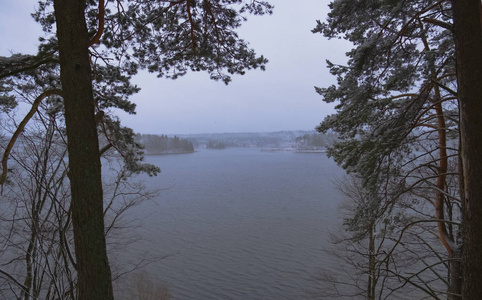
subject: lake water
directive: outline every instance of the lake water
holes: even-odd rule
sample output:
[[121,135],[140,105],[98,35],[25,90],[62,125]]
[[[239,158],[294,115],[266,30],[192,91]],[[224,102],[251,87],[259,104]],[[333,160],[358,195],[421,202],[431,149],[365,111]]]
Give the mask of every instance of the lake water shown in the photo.
[[262,152],[258,149],[228,149],[224,150],[206,150],[190,154],[154,156],[146,156],[146,161],[157,165],[163,170],[159,176],[144,179],[148,188],[161,189],[159,196],[152,202],[148,202],[132,210],[142,221],[142,226],[132,233],[141,239],[124,250],[132,260],[139,259],[146,251],[155,256],[169,256],[146,267],[147,272],[159,282],[166,283],[173,299],[308,299],[317,293],[319,283],[313,278],[321,268],[337,270],[339,263],[323,251],[329,246],[329,234],[340,221],[338,206],[342,197],[332,181],[344,173],[332,160],[322,153]]

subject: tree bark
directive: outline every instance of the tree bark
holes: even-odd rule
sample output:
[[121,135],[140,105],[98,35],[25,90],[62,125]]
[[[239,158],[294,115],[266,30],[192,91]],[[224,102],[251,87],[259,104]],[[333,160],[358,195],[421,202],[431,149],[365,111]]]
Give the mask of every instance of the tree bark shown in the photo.
[[60,72],[65,110],[65,118],[68,141],[69,163],[69,175],[71,186],[71,203],[75,250],[78,277],[77,288],[78,298],[87,300],[100,299],[104,300],[113,299],[110,268],[108,262],[104,232],[103,205],[103,197],[101,177],[101,167],[97,132],[94,115],[94,108],[90,61],[88,47],[88,36],[84,12],[86,5],[84,0],[54,0],[54,5],[57,29],[57,35],[59,46]]
[[463,218],[463,247],[462,262],[464,281],[463,279],[462,295],[463,299],[479,299],[482,294],[482,285],[479,280],[482,276],[482,39],[480,11],[481,0],[452,0],[454,19],[454,34],[456,45],[458,95],[460,110],[460,124],[464,181]]
[[450,261],[449,262],[449,272],[448,270],[449,280],[448,295],[447,300],[459,300],[463,299],[461,295],[462,287],[463,283],[462,270],[462,264],[460,255],[457,250],[452,256],[449,256]]

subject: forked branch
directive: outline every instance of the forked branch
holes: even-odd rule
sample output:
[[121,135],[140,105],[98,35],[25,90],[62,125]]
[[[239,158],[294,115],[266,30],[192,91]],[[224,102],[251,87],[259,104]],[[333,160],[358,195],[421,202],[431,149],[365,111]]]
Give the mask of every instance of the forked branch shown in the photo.
[[53,89],[44,92],[37,97],[33,103],[30,110],[21,122],[17,128],[15,132],[11,138],[5,150],[2,160],[2,174],[0,178],[0,185],[2,185],[6,182],[7,174],[8,170],[7,165],[8,158],[13,147],[18,137],[24,129],[26,125],[33,116],[37,110],[42,100],[52,95],[57,95],[61,96],[62,91],[58,89]]

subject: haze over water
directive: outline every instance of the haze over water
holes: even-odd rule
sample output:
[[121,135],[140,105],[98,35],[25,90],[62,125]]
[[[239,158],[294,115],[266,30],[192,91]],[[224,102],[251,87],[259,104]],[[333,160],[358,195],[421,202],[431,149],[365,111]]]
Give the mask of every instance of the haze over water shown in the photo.
[[143,179],[148,188],[162,190],[154,202],[148,202],[134,209],[132,213],[142,220],[143,226],[133,233],[142,239],[126,248],[129,257],[123,260],[133,260],[141,258],[147,251],[156,256],[172,255],[145,268],[155,280],[168,284],[172,299],[306,299],[317,293],[319,284],[314,277],[322,267],[336,270],[339,264],[323,251],[329,247],[329,232],[336,229],[339,222],[338,206],[341,200],[340,193],[333,184],[333,180],[343,174],[342,170],[323,153],[262,152],[258,149],[228,149],[224,150],[206,150],[190,154],[178,155],[147,156],[146,161],[160,166],[163,172],[157,177]]

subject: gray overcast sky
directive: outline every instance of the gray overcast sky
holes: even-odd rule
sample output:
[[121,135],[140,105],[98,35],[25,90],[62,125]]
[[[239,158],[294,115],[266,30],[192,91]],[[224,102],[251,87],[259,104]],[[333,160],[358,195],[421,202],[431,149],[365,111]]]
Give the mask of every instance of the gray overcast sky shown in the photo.
[[[243,76],[235,76],[227,87],[221,82],[215,82],[209,79],[209,75],[204,73],[191,73],[177,80],[158,78],[153,74],[141,73],[132,80],[143,90],[131,98],[137,105],[137,114],[133,116],[119,113],[124,124],[141,133],[185,134],[191,133],[240,132],[260,132],[287,130],[312,130],[326,115],[334,112],[333,105],[325,104],[320,96],[314,92],[314,86],[327,86],[335,81],[327,70],[325,60],[328,59],[338,63],[346,62],[345,53],[349,48],[348,44],[341,40],[327,40],[319,34],[314,34],[310,32],[318,20],[324,20],[328,12],[328,0],[270,0],[275,6],[274,14],[270,16],[250,16],[239,32],[241,37],[248,41],[255,50],[269,59],[266,71],[254,70],[249,71]],[[15,0],[0,3],[0,35],[2,39],[0,55],[7,56],[11,52],[35,53],[39,28],[29,15],[36,5],[37,0]]]

